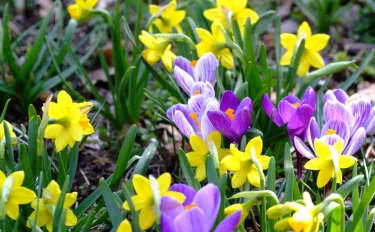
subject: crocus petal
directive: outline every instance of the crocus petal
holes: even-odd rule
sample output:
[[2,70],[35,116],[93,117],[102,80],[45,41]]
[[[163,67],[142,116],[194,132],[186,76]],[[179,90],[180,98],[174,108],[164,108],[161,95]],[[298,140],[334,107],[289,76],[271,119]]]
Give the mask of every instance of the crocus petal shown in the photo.
[[179,67],[177,66],[175,66],[174,71],[174,75],[178,84],[185,92],[186,93],[190,95],[191,91],[191,88],[195,82],[192,76],[190,75],[185,71]]
[[350,130],[348,125],[345,121],[339,120],[334,120],[336,119],[328,121],[323,127],[321,135],[332,134],[336,134],[344,140],[344,141],[345,147],[348,142],[350,135]]
[[213,85],[215,85],[216,81],[216,70],[218,66],[219,63],[215,56],[211,53],[207,53],[201,57],[198,61],[195,68],[195,80],[197,81],[208,82],[212,84]]
[[314,143],[315,139],[320,137],[320,131],[317,123],[315,118],[313,116],[310,120],[308,127],[306,129],[306,136],[309,143],[312,148],[314,149]]
[[354,118],[350,111],[345,107],[345,105],[339,102],[337,102],[327,101],[324,105],[324,116],[326,121],[333,120],[331,119],[336,119],[346,121],[350,128],[353,128],[354,124]]
[[298,134],[304,137],[304,131],[308,124],[311,118],[314,114],[314,109],[309,105],[303,105],[299,107],[298,107],[294,115],[290,119],[287,128],[293,130],[300,130],[302,131],[298,131]]
[[204,227],[204,231],[210,231],[214,224],[219,211],[221,199],[220,191],[219,191],[218,187],[212,184],[207,184],[207,185],[197,192],[197,193],[193,201],[203,212],[204,214],[204,219],[205,223]]
[[239,110],[240,111],[245,108],[247,108],[251,110],[252,110],[252,105],[253,107],[251,99],[249,97],[245,97],[240,103],[237,109],[236,110],[236,114]]
[[226,91],[225,91],[221,99],[220,106],[220,110],[224,112],[228,109],[233,109],[235,112],[238,107],[240,103],[240,102],[236,95],[235,95],[233,91],[228,90]]
[[215,91],[213,85],[209,82],[205,82],[204,85],[203,95],[207,101],[208,98],[215,98]]
[[278,105],[280,116],[282,119],[284,123],[290,122],[289,121],[296,111],[296,107],[292,104],[289,102],[285,100],[281,100]]
[[233,141],[234,140],[232,135],[231,128],[231,123],[230,119],[226,116],[226,114],[220,111],[209,111],[207,114],[211,122],[215,129],[219,131],[224,133],[224,136]]
[[200,231],[207,232],[210,230],[205,230],[205,226],[206,222],[205,221],[205,217],[204,213],[201,208],[196,207],[191,208],[193,209],[187,210],[177,216],[174,221],[174,225],[176,229],[176,232],[195,232]]
[[194,77],[194,68],[191,64],[191,61],[181,56],[177,56],[174,63],[175,64],[175,68],[177,67],[184,71],[192,77]]
[[370,110],[370,114],[366,122],[365,121],[365,125],[366,133],[369,134],[373,133],[373,132],[375,129],[375,107],[372,107],[371,112]]
[[195,96],[193,95],[199,94],[204,92],[204,82],[195,82],[191,88],[190,96]]
[[233,135],[235,135],[235,141],[238,143],[240,143],[242,137],[246,132],[250,125],[251,119],[251,111],[249,108],[245,108],[236,113],[235,117],[230,127]]
[[200,112],[203,105],[205,101],[206,100],[202,94],[198,94],[200,95],[195,95],[191,97],[190,98],[188,101],[188,105],[190,109],[191,109],[195,112]]
[[304,156],[309,159],[314,159],[315,157],[311,151],[299,137],[295,136],[294,139],[294,145],[297,150]]
[[316,94],[313,88],[309,86],[306,91],[304,95],[301,99],[301,104],[309,104],[314,110],[316,106]]
[[173,220],[172,222],[171,218],[166,215],[162,213],[161,216],[160,222],[161,230],[164,232],[174,232],[176,231],[174,225]]
[[343,90],[341,89],[335,89],[334,91],[333,89],[333,94],[334,94],[337,100],[338,101],[342,103],[345,103],[349,97],[348,97],[347,93]]
[[201,130],[202,138],[205,139],[206,139],[209,134],[210,134],[217,129],[215,127],[209,118],[208,113],[212,110],[218,110],[219,108],[219,103],[215,98],[211,98],[207,100],[202,108],[201,113],[202,111],[204,112],[200,114],[201,116],[200,123],[201,121]]
[[182,204],[181,204],[176,200],[169,196],[165,196],[161,198],[161,200],[160,209],[161,213],[168,217],[173,221],[175,217],[185,210],[184,209],[184,208]]
[[177,111],[174,116],[174,121],[176,125],[183,134],[189,138],[192,134],[195,134],[198,130],[197,126],[194,124],[196,123],[192,124],[191,123],[189,119],[190,118],[185,117],[185,116],[181,111]]
[[279,113],[276,108],[273,104],[269,98],[268,94],[264,94],[262,98],[262,105],[264,109],[264,110],[268,116],[275,124],[279,126],[279,127],[283,125],[284,123],[279,114]]
[[343,153],[343,154],[348,155],[352,155],[358,151],[361,147],[366,137],[366,132],[364,128],[362,127],[360,127],[352,136],[350,140],[350,141],[346,147],[346,148]]
[[371,110],[371,104],[369,100],[365,98],[358,94],[355,94],[348,99],[347,98],[347,102],[346,106],[348,107],[352,114],[354,118],[354,124],[353,129],[354,131],[358,128],[364,125],[365,120],[367,120]]
[[238,210],[227,217],[217,226],[214,232],[229,232],[234,231],[237,226],[238,223],[241,217],[241,210]]
[[183,184],[173,184],[170,188],[169,190],[172,191],[179,192],[185,195],[186,196],[186,200],[184,201],[183,206],[189,205],[193,200],[196,194],[196,191],[191,187],[187,185]]

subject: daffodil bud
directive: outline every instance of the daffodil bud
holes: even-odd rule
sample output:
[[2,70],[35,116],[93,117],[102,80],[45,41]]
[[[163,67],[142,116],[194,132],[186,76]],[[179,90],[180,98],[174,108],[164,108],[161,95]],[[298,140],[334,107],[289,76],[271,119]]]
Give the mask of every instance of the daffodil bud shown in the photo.
[[304,83],[308,84],[309,83],[314,79],[329,75],[339,72],[343,70],[348,67],[351,67],[356,69],[358,68],[354,60],[352,61],[346,61],[331,63],[325,66],[324,67],[314,71],[307,74],[305,78]]
[[276,219],[292,212],[293,211],[288,205],[282,204],[277,205],[273,206],[267,210],[267,216],[271,219]]

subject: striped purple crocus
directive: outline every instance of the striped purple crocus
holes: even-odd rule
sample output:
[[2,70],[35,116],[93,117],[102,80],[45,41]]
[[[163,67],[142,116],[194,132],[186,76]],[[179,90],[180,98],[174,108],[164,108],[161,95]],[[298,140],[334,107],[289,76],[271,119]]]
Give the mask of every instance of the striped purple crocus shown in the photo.
[[197,192],[189,186],[181,184],[176,184],[170,187],[172,190],[182,192],[186,197],[184,204],[182,204],[170,197],[166,196],[162,197],[160,206],[161,216],[161,230],[164,232],[195,232],[199,231],[204,232],[208,232],[212,231],[219,232],[229,232],[235,229],[241,217],[241,210],[239,210],[225,218],[225,219],[218,224],[216,228],[214,226],[216,220],[219,213],[221,200],[221,195],[218,187],[212,184],[208,184],[202,188]]

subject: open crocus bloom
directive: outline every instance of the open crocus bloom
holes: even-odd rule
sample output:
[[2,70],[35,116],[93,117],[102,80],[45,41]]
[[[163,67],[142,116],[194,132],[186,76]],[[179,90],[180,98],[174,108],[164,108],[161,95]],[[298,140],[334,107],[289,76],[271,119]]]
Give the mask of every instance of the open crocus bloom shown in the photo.
[[176,126],[181,132],[183,134],[189,138],[192,134],[196,134],[204,139],[206,139],[209,134],[215,130],[206,113],[211,110],[215,110],[219,109],[219,102],[214,98],[209,98],[204,102],[202,106],[195,108],[196,107],[190,108],[188,105],[180,104],[175,105],[169,108],[166,113],[168,118],[175,123]]
[[316,94],[314,90],[309,86],[300,101],[297,97],[291,95],[284,98],[280,101],[278,105],[278,109],[274,106],[269,97],[268,94],[265,94],[262,99],[262,104],[264,109],[266,113],[276,125],[281,126],[287,123],[287,127],[289,135],[292,139],[296,135],[302,138],[306,137],[305,136],[305,130],[310,119],[314,115],[314,111],[316,106]]
[[370,117],[375,115],[375,110],[371,110],[371,104],[369,100],[359,94],[355,94],[349,97],[343,90],[340,89],[328,90],[324,97],[324,116],[327,121],[331,119],[340,119],[347,122],[349,126],[351,135],[352,134],[356,133],[362,126],[367,132],[372,132],[375,128],[375,121],[374,117]]
[[[213,228],[220,209],[221,196],[218,187],[212,184],[209,184],[205,186],[196,193],[190,186],[180,184],[175,187],[175,184],[170,188],[174,191],[180,191],[187,196],[184,205],[170,197],[162,197],[160,206],[161,212],[161,227],[162,231],[175,232],[210,232]],[[232,231],[236,228],[241,216],[241,209],[226,218],[216,227],[215,232],[227,232]]]
[[251,122],[252,112],[252,102],[250,98],[246,97],[240,102],[236,95],[231,91],[226,91],[223,95],[220,104],[219,110],[213,110],[208,112],[208,116],[215,129],[223,133],[226,138],[231,142],[235,142],[239,144],[243,135],[244,135],[249,127]]
[[190,61],[185,58],[180,56],[176,58],[175,62],[174,71],[174,75],[179,86],[190,96],[194,96],[201,93],[199,87],[194,86],[197,84],[201,85],[207,82],[214,86],[216,82],[216,70],[218,66],[218,61],[214,55],[210,52],[205,54],[197,61]]
[[315,152],[314,142],[317,138],[322,140],[327,144],[332,146],[336,142],[339,140],[343,140],[344,152],[342,152],[346,155],[352,155],[359,150],[363,143],[365,139],[366,135],[365,129],[361,126],[352,136],[351,133],[350,128],[347,122],[342,120],[334,119],[328,121],[324,125],[321,132],[315,119],[315,118],[311,118],[306,131],[306,137],[310,146],[313,150],[313,152],[309,149],[301,139],[296,136],[294,139],[294,144],[297,150],[308,159],[312,159],[315,158]]

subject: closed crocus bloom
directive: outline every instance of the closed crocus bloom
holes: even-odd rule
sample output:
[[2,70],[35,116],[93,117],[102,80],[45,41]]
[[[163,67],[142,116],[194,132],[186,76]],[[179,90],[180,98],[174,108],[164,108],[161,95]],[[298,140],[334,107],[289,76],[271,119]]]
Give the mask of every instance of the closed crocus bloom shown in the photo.
[[156,26],[160,32],[165,33],[172,33],[172,30],[174,26],[180,34],[181,32],[182,34],[182,30],[179,24],[182,22],[185,17],[186,13],[184,10],[176,10],[177,6],[177,1],[173,0],[167,5],[162,7],[152,4],[149,7],[149,11],[151,15],[156,15],[154,14],[160,13],[160,16],[153,21],[152,24]]
[[147,48],[147,49],[143,51],[143,57],[147,62],[148,64],[152,66],[161,59],[164,66],[168,72],[172,72],[173,61],[175,60],[176,56],[171,50],[171,43],[168,39],[164,38],[159,38],[161,37],[156,38],[151,35],[147,32],[142,30],[142,34],[138,36],[140,40]]
[[257,168],[255,164],[251,160],[251,156],[254,155],[259,162],[263,170],[268,169],[270,157],[261,155],[263,145],[262,140],[259,136],[249,141],[246,147],[244,152],[239,151],[234,144],[230,144],[230,149],[232,154],[225,157],[221,162],[225,169],[229,170],[234,172],[231,181],[233,188],[237,188],[241,186],[246,183],[246,178],[252,185],[256,187],[260,187],[260,176]]
[[[142,230],[146,230],[150,228],[154,223],[156,219],[155,217],[153,197],[150,180],[141,175],[135,174],[133,177],[132,181],[136,194],[135,196],[132,196],[132,201],[134,205],[135,210],[138,211],[140,210],[139,219],[139,226]],[[180,203],[184,202],[186,197],[182,193],[173,191],[169,191],[171,183],[171,175],[167,172],[156,178],[160,188],[160,197],[169,196],[175,200]],[[129,204],[126,200],[123,205],[123,209],[130,210]]]
[[0,179],[1,201],[5,203],[5,212],[8,217],[14,220],[17,220],[19,213],[19,205],[27,204],[33,201],[37,196],[33,191],[21,186],[24,180],[24,175],[25,175],[23,171],[18,171],[13,173],[6,177],[4,173],[0,169]]
[[57,103],[53,102],[49,103],[48,116],[52,122],[46,127],[45,134],[45,138],[55,139],[55,143],[56,151],[59,152],[63,150],[68,144],[72,148],[75,143],[82,140],[83,135],[88,135],[93,133],[94,129],[91,124],[87,116],[87,112],[92,108],[92,104],[84,103],[74,103],[71,98],[69,94],[65,91],[60,91],[57,99]]
[[324,216],[322,213],[318,213],[314,205],[308,192],[303,192],[303,202],[287,202],[284,204],[275,205],[267,210],[267,214],[270,219],[276,219],[282,217],[287,214],[293,212],[292,217],[287,217],[275,223],[274,228],[281,231],[290,230],[297,232],[318,232],[320,223],[323,222]]
[[354,165],[356,158],[346,155],[342,155],[344,148],[344,141],[341,139],[337,141],[332,145],[328,145],[320,139],[315,139],[314,143],[315,151],[317,158],[312,159],[305,164],[304,168],[311,170],[319,170],[317,181],[318,188],[324,187],[329,181],[332,178],[336,175],[337,183],[342,183],[342,174],[341,169],[350,167]]
[[69,7],[67,8],[71,18],[72,18],[78,21],[81,21],[89,18],[93,8],[94,8],[98,1],[99,0],[76,0],[75,3],[75,4],[67,6]]
[[305,39],[305,46],[297,72],[298,76],[302,77],[308,72],[311,66],[315,68],[322,68],[324,65],[324,61],[322,57],[319,53],[322,50],[327,46],[330,36],[325,34],[318,34],[312,35],[311,28],[307,22],[303,22],[298,29],[297,35],[286,33],[281,34],[281,45],[287,50],[280,60],[280,65],[287,66],[291,64],[291,60],[293,56],[295,48],[298,47],[297,43],[300,43],[302,39]]
[[207,30],[201,28],[197,28],[196,31],[201,41],[200,43],[196,45],[197,52],[199,57],[200,57],[209,52],[212,52],[220,61],[222,65],[226,68],[232,69],[234,66],[234,62],[232,54],[229,48],[227,48],[225,44],[226,42],[222,31],[219,25],[220,23],[219,21],[215,21],[211,27],[211,33]]
[[217,20],[226,28],[230,28],[232,31],[232,22],[236,19],[238,23],[242,32],[244,31],[244,27],[248,18],[250,18],[252,24],[256,23],[259,18],[258,14],[254,11],[248,8],[246,8],[248,0],[216,0],[216,8],[209,9],[204,11],[204,16],[209,20],[213,22]]
[[116,231],[117,232],[131,232],[133,231],[130,223],[127,219],[126,219],[122,221],[118,227]]
[[[210,152],[207,143],[199,136],[194,134],[190,138],[190,144],[193,150],[192,152],[188,152],[186,155],[191,166],[196,167],[195,175],[198,181],[200,182],[206,179],[206,159]],[[225,157],[230,154],[230,150],[228,149],[221,148],[221,140],[222,142],[221,134],[217,131],[215,131],[208,135],[207,139],[213,142],[217,149],[219,162]],[[220,175],[226,172],[223,165],[220,165]]]
[[[36,199],[32,202],[31,206],[34,210],[28,219],[35,222],[37,206],[38,208],[38,212],[36,224],[40,227],[45,226],[48,231],[52,232],[54,216],[54,211],[57,205],[61,192],[60,186],[53,180],[48,184],[47,188],[43,189],[43,193],[42,198]],[[77,198],[77,192],[73,192],[65,194],[65,199],[63,207],[66,211],[65,226],[73,226],[77,224],[77,218],[74,214],[70,207],[76,202]],[[31,227],[30,222],[27,222],[27,226]],[[39,200],[39,206],[37,205]]]

